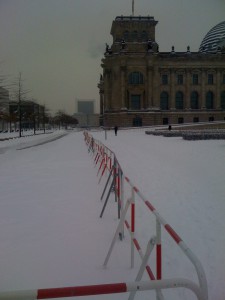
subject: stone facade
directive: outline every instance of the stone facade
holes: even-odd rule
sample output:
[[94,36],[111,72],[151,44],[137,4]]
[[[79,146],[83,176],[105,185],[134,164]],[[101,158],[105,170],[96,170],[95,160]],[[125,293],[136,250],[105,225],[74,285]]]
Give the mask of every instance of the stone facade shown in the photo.
[[178,52],[172,47],[171,52],[159,52],[159,46],[155,39],[155,27],[157,23],[153,17],[116,17],[112,24],[111,33],[113,39],[113,43],[111,47],[106,44],[106,51],[102,60],[103,75],[101,75],[100,81],[98,86],[100,95],[100,116],[101,124],[105,126],[141,126],[182,123],[225,120],[225,49],[220,49],[215,53],[191,52],[189,47],[183,52]]

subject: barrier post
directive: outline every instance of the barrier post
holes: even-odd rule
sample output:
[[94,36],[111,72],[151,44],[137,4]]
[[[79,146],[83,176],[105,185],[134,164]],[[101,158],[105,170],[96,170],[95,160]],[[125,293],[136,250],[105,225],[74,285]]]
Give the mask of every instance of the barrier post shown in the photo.
[[119,166],[118,169],[117,182],[117,186],[118,202],[118,219],[120,219],[121,205],[121,170]]
[[159,281],[162,277],[162,256],[161,239],[161,225],[158,219],[156,219],[156,276]]
[[[122,213],[124,209],[124,175],[121,169],[121,195],[120,204],[121,202],[120,207]],[[125,238],[124,237],[124,223],[120,224],[122,225],[121,228],[121,239]]]
[[112,165],[112,161],[111,154],[110,152],[109,163],[109,168],[111,171]]
[[134,266],[134,243],[133,243],[135,228],[135,195],[134,190],[132,187],[131,203],[131,268],[135,267]]
[[118,179],[117,181],[118,177],[117,179],[118,175],[118,166],[115,156],[114,159],[114,173],[115,171],[114,179],[115,195],[115,202],[119,201],[118,200]]

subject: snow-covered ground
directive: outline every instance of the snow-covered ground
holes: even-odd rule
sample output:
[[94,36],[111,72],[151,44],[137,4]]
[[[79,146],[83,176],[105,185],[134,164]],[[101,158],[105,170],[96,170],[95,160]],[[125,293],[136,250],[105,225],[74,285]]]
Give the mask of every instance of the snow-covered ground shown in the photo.
[[[116,243],[106,269],[102,266],[118,223],[117,208],[112,196],[109,200],[103,218],[99,218],[103,203],[100,199],[103,190],[106,177],[98,185],[97,169],[84,141],[82,132],[70,132],[66,136],[64,131],[57,131],[51,134],[41,135],[0,142],[0,267],[0,291],[13,290],[24,290],[93,284],[134,281],[140,266],[140,260],[135,252],[135,269],[130,269],[130,243],[129,234],[125,232],[125,239]],[[171,138],[145,135],[143,128],[134,130],[119,130],[117,137],[113,131],[108,131],[106,140],[104,131],[90,131],[93,137],[101,141],[115,152],[123,171],[182,238],[200,260],[204,268],[208,283],[209,299],[225,300],[224,278],[225,272],[225,141],[186,141],[179,137]],[[163,278],[179,277],[198,282],[194,269],[173,240],[163,231]],[[144,251],[146,242],[155,233],[155,224],[140,203],[137,212],[137,234]],[[180,287],[176,290],[163,291],[166,300],[196,299],[192,292]],[[128,294],[83,297],[79,299],[128,299]],[[138,293],[134,299],[155,299],[155,291]],[[143,279],[147,279],[146,274]]]

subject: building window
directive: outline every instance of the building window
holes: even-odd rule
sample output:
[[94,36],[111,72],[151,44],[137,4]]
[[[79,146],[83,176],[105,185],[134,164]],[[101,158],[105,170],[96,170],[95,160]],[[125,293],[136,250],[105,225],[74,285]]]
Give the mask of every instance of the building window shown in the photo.
[[133,72],[129,74],[129,84],[143,84],[143,77],[142,73],[138,72]]
[[225,110],[225,92],[224,90],[221,94],[221,109]]
[[177,83],[178,85],[182,85],[183,83],[183,75],[182,74],[178,74],[177,77]]
[[213,100],[214,96],[213,93],[210,91],[208,91],[206,95],[206,109],[213,109],[213,102],[214,98]]
[[178,124],[184,123],[184,121],[183,117],[179,117],[178,120]]
[[146,31],[142,31],[142,41],[147,41],[148,40],[148,36]]
[[194,117],[193,120],[194,124],[195,123],[199,122],[199,117]]
[[183,105],[184,107],[183,102],[183,93],[179,91],[179,92],[176,93],[175,104],[175,108],[178,109],[182,109],[184,108]]
[[133,31],[132,34],[132,41],[137,41],[138,39],[138,32],[137,31]]
[[223,84],[225,84],[225,74],[223,74],[222,81]]
[[168,118],[163,118],[163,125],[167,125],[169,122]]
[[208,84],[211,85],[213,84],[213,74],[208,74]]
[[141,96],[139,95],[131,95],[131,102],[130,109],[133,110],[140,110],[141,106]]
[[162,79],[162,84],[165,85],[169,84],[168,83],[168,75],[166,74],[162,74],[161,81]]
[[124,40],[127,41],[129,40],[129,31],[125,31],[124,34]]
[[210,116],[208,120],[210,121],[208,122],[213,122],[214,121],[214,117],[212,116]]
[[160,96],[160,109],[163,110],[168,110],[169,108],[169,97],[167,92],[162,92]]
[[133,126],[137,127],[141,127],[142,125],[142,118],[138,116],[136,116],[133,120]]
[[198,97],[199,97],[197,92],[195,91],[194,90],[191,94],[191,106],[190,104],[191,109],[198,109]]
[[192,81],[193,85],[198,85],[198,80],[199,82],[198,75],[199,74],[193,74],[192,77]]

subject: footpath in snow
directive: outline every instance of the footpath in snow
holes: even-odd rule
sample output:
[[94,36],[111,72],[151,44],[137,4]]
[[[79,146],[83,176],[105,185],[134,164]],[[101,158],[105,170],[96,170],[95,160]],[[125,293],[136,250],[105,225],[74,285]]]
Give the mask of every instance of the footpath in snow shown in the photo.
[[[0,155],[0,172],[1,191],[0,214],[0,263],[2,272],[0,274],[0,291],[11,290],[21,290],[130,281],[135,280],[141,261],[135,258],[135,269],[130,269],[130,239],[127,233],[123,242],[118,240],[112,254],[107,269],[101,267],[118,223],[116,206],[114,200],[110,199],[103,217],[98,218],[103,204],[100,200],[105,178],[98,184],[97,170],[85,144],[82,132],[73,132],[61,138],[48,143],[32,146],[31,138],[27,144],[19,145],[14,141],[13,146],[6,142],[0,144],[0,151],[4,148]],[[116,138],[111,130],[105,139],[104,132],[90,132],[95,138],[100,140],[116,153],[118,159],[125,173],[135,184],[180,235],[201,261],[206,272],[209,290],[209,299],[223,300],[225,296],[223,282],[225,266],[224,254],[225,242],[224,236],[225,226],[224,216],[225,208],[225,200],[224,180],[225,176],[224,159],[224,141],[184,141],[180,138],[170,138],[146,136],[142,130],[119,131]],[[196,280],[196,274],[172,240],[164,243],[163,277],[187,277],[191,280]],[[143,241],[149,238],[152,230],[144,212],[141,208],[138,213],[139,221],[139,236]],[[192,293],[184,289],[165,292],[165,299],[182,299],[191,300],[196,298]],[[82,297],[81,299],[128,299],[128,294],[119,295]],[[139,292],[134,299],[155,299],[155,292]]]

